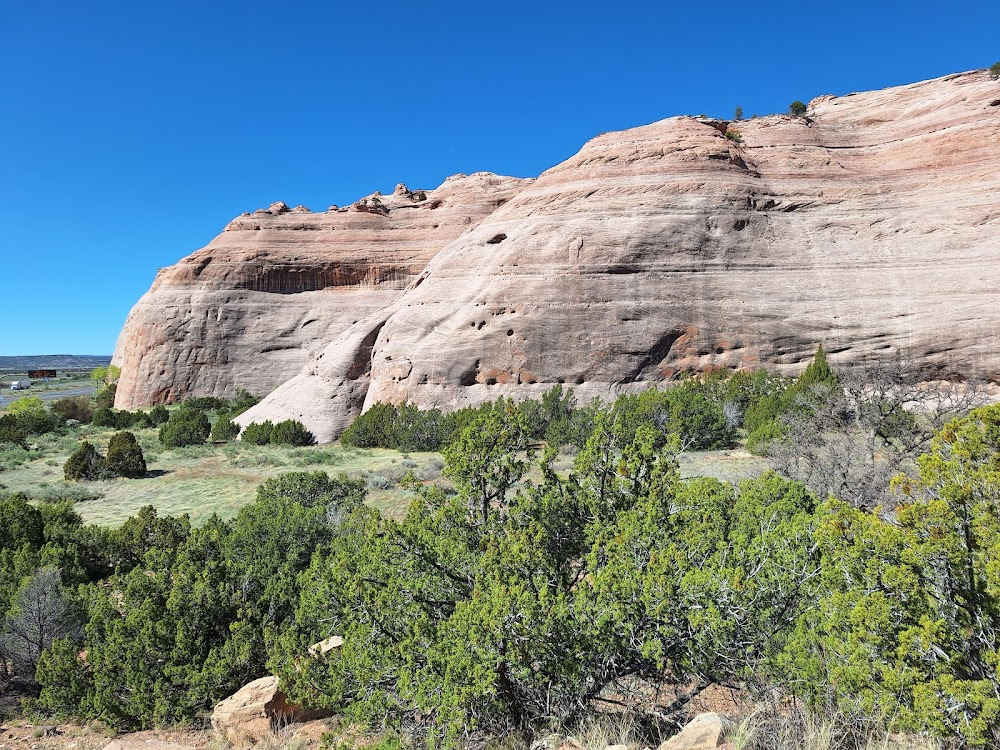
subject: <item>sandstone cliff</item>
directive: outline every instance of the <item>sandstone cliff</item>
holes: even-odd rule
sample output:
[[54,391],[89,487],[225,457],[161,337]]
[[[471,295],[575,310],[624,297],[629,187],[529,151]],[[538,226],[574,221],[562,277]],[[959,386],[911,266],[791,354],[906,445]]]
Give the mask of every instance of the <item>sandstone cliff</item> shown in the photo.
[[896,359],[919,363],[929,378],[960,376],[1000,377],[1000,149],[1000,85],[981,70],[882,91],[815,98],[804,117],[774,116],[732,124],[684,116],[595,138],[572,158],[546,172],[469,232],[445,247],[401,297],[339,336],[298,375],[240,420],[299,417],[323,440],[334,439],[358,410],[381,400],[450,408],[506,395],[537,394],[559,381],[575,386],[581,397],[607,396],[667,379],[681,370],[764,366],[796,371],[822,341],[835,362]]
[[[509,191],[440,250],[418,258],[391,260],[402,246],[394,244],[376,265],[406,266],[391,276],[391,289],[370,305],[369,286],[359,286],[351,316],[334,312],[296,352],[315,352],[303,369],[239,420],[299,418],[322,440],[333,440],[359,410],[381,399],[449,408],[501,396],[540,393],[558,381],[573,385],[581,397],[607,396],[671,378],[681,370],[764,366],[796,371],[822,340],[834,363],[896,358],[919,363],[930,378],[964,375],[1000,378],[1000,202],[1000,84],[978,71],[881,91],[813,99],[804,117],[772,116],[734,124],[683,116],[599,137],[533,182],[503,184]],[[221,388],[223,379],[266,387],[207,365],[229,357],[223,337],[209,343],[211,322],[193,303],[196,293],[182,284],[186,306],[168,317],[175,322],[171,357],[189,368],[188,378],[119,397],[122,406],[182,395],[195,382],[199,393]],[[162,377],[136,343],[120,346],[116,358],[137,382]],[[281,331],[260,331],[258,351],[282,341]],[[247,328],[255,315],[276,315],[262,301],[256,309],[243,302]],[[328,289],[299,293],[317,295],[316,311],[334,294]],[[167,273],[202,263],[196,254]],[[242,301],[244,291],[216,291]],[[145,343],[143,331],[126,339]],[[209,362],[200,350],[219,351]],[[167,285],[160,279],[150,295]]]
[[282,202],[235,219],[209,245],[159,273],[151,288],[129,313],[112,361],[123,369],[115,404],[123,409],[179,400],[194,395],[232,395],[238,386],[263,395],[298,373],[314,354],[352,323],[393,300],[446,244],[478,223],[527,181],[481,173],[451,177],[435,190],[411,192],[401,185],[390,195],[372,195],[348,207],[313,213],[302,207],[290,209]]

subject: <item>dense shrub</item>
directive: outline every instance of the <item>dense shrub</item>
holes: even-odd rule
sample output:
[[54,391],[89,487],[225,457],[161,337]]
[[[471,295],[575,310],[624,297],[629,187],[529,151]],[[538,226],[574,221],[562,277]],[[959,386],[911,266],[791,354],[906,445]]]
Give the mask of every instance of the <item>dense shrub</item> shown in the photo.
[[[22,493],[0,496],[0,528],[4,529],[0,537],[0,551],[7,550],[16,550],[25,545],[39,547],[44,543],[42,514],[39,510],[28,503],[28,498]],[[4,611],[1,604],[0,611]]]
[[274,424],[269,440],[272,444],[283,445],[301,446],[312,445],[315,441],[313,434],[305,428],[303,424],[296,420],[287,420]]
[[439,451],[453,431],[453,418],[447,417],[438,409],[423,410],[411,404],[396,405],[377,403],[357,418],[341,436],[342,444],[358,447],[377,447],[408,451]]
[[394,431],[394,424],[396,417],[396,409],[395,405],[378,402],[357,416],[351,424],[340,436],[340,440],[343,445],[363,448],[380,447],[390,447],[394,448],[398,446],[398,439]]
[[789,420],[806,416],[814,412],[822,402],[827,401],[837,390],[838,380],[829,365],[823,347],[820,343],[811,363],[799,377],[784,387],[770,388],[748,404],[744,418],[744,426],[747,432],[747,450],[758,455],[766,455],[771,446],[785,437]]
[[15,415],[10,414],[0,415],[0,444],[8,443],[20,446],[23,448],[27,446],[26,439],[26,433]]
[[117,383],[111,383],[113,384],[100,386],[93,397],[95,407],[99,409],[102,408],[113,408],[116,395]]
[[95,426],[102,427],[115,427],[116,417],[113,409],[109,407],[102,407],[95,410],[92,418],[92,422]]
[[239,434],[239,426],[232,421],[228,412],[221,412],[217,417],[211,431],[211,440],[215,442],[227,442],[236,438]]
[[211,411],[225,409],[229,407],[229,403],[225,398],[210,396],[204,396],[200,397],[192,397],[185,400],[182,404],[182,408],[200,411]]
[[751,432],[748,433],[745,444],[746,450],[753,454],[761,456],[766,455],[769,448],[774,442],[779,440],[784,437],[784,432],[780,423],[777,420],[773,419],[762,423]]
[[146,463],[141,449],[133,433],[126,431],[117,432],[110,438],[105,463],[107,471],[115,475],[130,478],[140,478],[146,475]]
[[593,425],[593,412],[596,407],[582,409],[576,408],[576,400],[572,389],[563,389],[562,385],[556,384],[543,394],[540,401],[531,399],[520,402],[517,407],[524,417],[531,437],[537,440],[544,440],[548,445],[557,446],[571,444],[582,446],[591,432]]
[[26,435],[41,435],[57,429],[61,424],[60,417],[46,409],[44,402],[37,396],[26,396],[13,401],[7,408],[7,412],[15,417],[20,427]]
[[164,424],[169,421],[169,412],[163,404],[154,407],[147,413],[147,419],[149,426],[154,427]]
[[[466,426],[495,408],[496,403],[488,402],[475,407],[466,407],[447,414],[438,409],[423,409],[408,403],[397,405],[377,403],[356,418],[340,438],[342,444],[357,447],[375,447],[406,451],[439,451],[449,444]],[[525,419],[529,435],[536,440],[544,440],[552,445],[574,444],[581,447],[591,431],[597,406],[596,402],[582,409],[576,407],[572,390],[563,390],[562,385],[556,385],[542,396],[542,401],[525,400],[516,407]]]
[[[531,732],[572,722],[590,702],[617,681],[638,676],[655,684],[685,684],[692,678],[730,683],[745,674],[760,673],[764,658],[785,635],[806,594],[801,584],[812,572],[810,531],[815,499],[799,486],[770,474],[737,490],[712,480],[681,482],[669,451],[657,448],[652,425],[641,425],[634,440],[617,450],[604,439],[610,426],[603,415],[577,461],[575,476],[564,479],[543,464],[543,482],[515,493],[509,490],[524,478],[529,465],[519,457],[527,439],[527,423],[514,406],[502,402],[466,427],[446,451],[446,472],[457,494],[427,487],[419,492],[406,518],[396,523],[360,506],[343,521],[326,554],[315,556],[303,584],[295,626],[282,635],[273,664],[292,694],[348,716],[391,727],[413,716],[444,745],[462,745],[467,731],[499,733],[515,728]],[[295,660],[294,654],[328,634],[331,621],[350,646],[329,659]]]
[[711,397],[705,382],[691,378],[663,391],[652,389],[636,395],[626,395],[617,399],[612,409],[619,439],[625,442],[631,441],[644,424],[655,427],[656,441],[659,446],[666,445],[671,434],[679,435],[683,446],[699,450],[725,447],[732,444],[736,434],[723,409],[723,404]]
[[65,479],[74,481],[99,479],[104,473],[105,460],[90,442],[84,441],[79,447],[67,460],[64,465],[64,473]]
[[990,77],[995,80],[1000,78],[1000,62],[997,62],[990,66],[989,71]]
[[816,707],[853,714],[888,716],[900,728],[957,738],[961,746],[994,747],[1000,728],[1000,599],[1000,538],[997,534],[1000,500],[1000,405],[991,405],[947,424],[932,441],[931,451],[920,457],[917,478],[899,478],[895,484],[904,501],[890,514],[860,510],[844,502],[830,501],[816,537],[823,564],[816,606],[802,616],[786,654],[786,668]]
[[228,411],[231,417],[237,416],[258,403],[261,400],[245,389],[239,388],[236,393],[236,397],[228,408]]
[[251,423],[245,427],[240,438],[243,443],[255,445],[265,445],[270,443],[273,429],[273,424],[268,420],[261,423]]
[[159,432],[159,440],[165,447],[178,447],[203,444],[209,437],[211,430],[211,424],[204,412],[192,409],[182,408],[171,414],[169,421],[161,426]]
[[789,107],[789,113],[796,116],[800,116],[805,114],[807,110],[807,105],[799,100],[796,100],[791,103]]
[[[203,527],[192,528],[187,518],[160,517],[148,506],[106,538],[105,547],[116,569],[104,585],[90,587],[86,641],[80,644],[58,642],[41,657],[37,674],[41,688],[39,702],[47,710],[101,720],[119,728],[138,728],[195,719],[244,684],[267,673],[264,661],[272,637],[287,628],[299,598],[299,577],[317,550],[324,548],[336,531],[336,520],[359,505],[364,493],[359,482],[318,473],[297,473],[271,479],[259,488],[256,501],[243,508],[232,522],[211,518]],[[86,665],[77,658],[82,647],[87,649]]]
[[102,408],[93,413],[93,422],[94,426],[113,427],[119,430],[126,430],[132,427],[147,427],[152,425],[146,413],[140,410],[135,411],[121,410],[110,408]]
[[51,410],[65,421],[74,420],[82,424],[90,424],[94,414],[90,399],[81,396],[79,397],[72,397],[55,400],[51,404]]

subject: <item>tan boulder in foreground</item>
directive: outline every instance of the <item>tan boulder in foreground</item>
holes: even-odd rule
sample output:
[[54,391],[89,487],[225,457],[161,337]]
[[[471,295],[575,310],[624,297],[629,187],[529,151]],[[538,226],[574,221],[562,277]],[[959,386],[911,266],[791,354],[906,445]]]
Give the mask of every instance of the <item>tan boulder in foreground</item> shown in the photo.
[[657,750],[713,750],[723,744],[732,726],[728,719],[717,713],[712,712],[700,714],[693,719],[676,735],[661,744]]
[[213,728],[225,734],[230,743],[237,745],[253,742],[267,736],[291,723],[307,721],[329,715],[323,711],[307,710],[289,702],[280,690],[278,676],[269,676],[252,681],[228,698],[216,705],[211,718]]

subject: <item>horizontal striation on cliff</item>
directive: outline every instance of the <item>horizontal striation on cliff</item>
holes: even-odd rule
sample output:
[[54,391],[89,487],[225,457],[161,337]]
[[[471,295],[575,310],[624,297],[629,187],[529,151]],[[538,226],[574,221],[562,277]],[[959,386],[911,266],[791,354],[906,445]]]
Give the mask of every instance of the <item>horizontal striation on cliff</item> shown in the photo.
[[391,302],[415,278],[438,251],[508,199],[526,181],[484,173],[452,176],[435,190],[411,191],[401,185],[390,195],[373,194],[348,207],[313,213],[302,207],[289,209],[283,202],[236,218],[207,246],[160,272],[152,286],[130,312],[116,347],[114,362],[123,369],[115,404],[121,408],[133,408],[200,395],[232,395],[238,386],[263,395],[292,377],[334,337],[360,319]]
[[438,252],[403,293],[332,337],[303,370],[240,420],[300,418],[323,440],[334,439],[359,410],[380,400],[452,408],[504,395],[535,395],[558,383],[573,385],[581,397],[608,397],[670,379],[682,371],[766,366],[795,373],[822,341],[834,361],[904,360],[922,367],[928,378],[967,376],[1000,379],[1000,202],[1000,84],[980,70],[882,91],[814,98],[803,117],[780,115],[732,123],[683,116],[595,138],[571,158],[514,191],[512,197]]

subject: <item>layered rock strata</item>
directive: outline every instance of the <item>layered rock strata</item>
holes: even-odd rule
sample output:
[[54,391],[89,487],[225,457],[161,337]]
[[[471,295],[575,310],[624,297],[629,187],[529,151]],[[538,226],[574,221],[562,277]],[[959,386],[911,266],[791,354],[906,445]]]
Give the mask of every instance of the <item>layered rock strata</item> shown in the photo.
[[556,382],[573,385],[582,398],[605,397],[670,379],[681,371],[766,366],[796,372],[822,341],[834,362],[898,359],[920,365],[928,377],[1000,377],[1000,201],[1000,85],[980,71],[880,91],[814,99],[803,117],[773,116],[735,123],[683,117],[598,136],[573,157],[543,174],[438,254],[400,297],[346,328],[296,376],[239,420],[299,418],[322,440],[334,439],[360,410],[380,400],[452,408],[504,395],[522,397],[542,392]]
[[239,421],[299,418],[322,440],[332,440],[360,410],[379,400],[451,408],[505,395],[524,397],[566,382],[584,399],[647,387],[688,370],[767,367],[796,372],[822,341],[834,362],[898,359],[921,367],[928,378],[973,376],[1000,379],[1000,201],[1000,83],[978,71],[880,91],[813,99],[804,117],[779,115],[735,123],[683,117],[596,137],[571,158],[530,182],[481,174],[451,179],[421,200],[405,189],[321,215],[277,205],[236,220],[208,247],[164,271],[130,315],[114,358],[124,371],[117,404],[128,408],[198,394],[230,394],[237,385],[272,394]]
[[524,180],[482,173],[450,177],[437,190],[411,191],[401,185],[390,195],[373,194],[350,206],[314,213],[301,206],[290,209],[282,202],[236,218],[207,246],[160,272],[150,289],[131,310],[118,341],[113,362],[123,369],[115,406],[130,408],[175,401],[194,395],[231,396],[239,386],[262,396],[298,373],[330,340],[362,318],[392,301],[445,245],[480,222],[524,184]]

